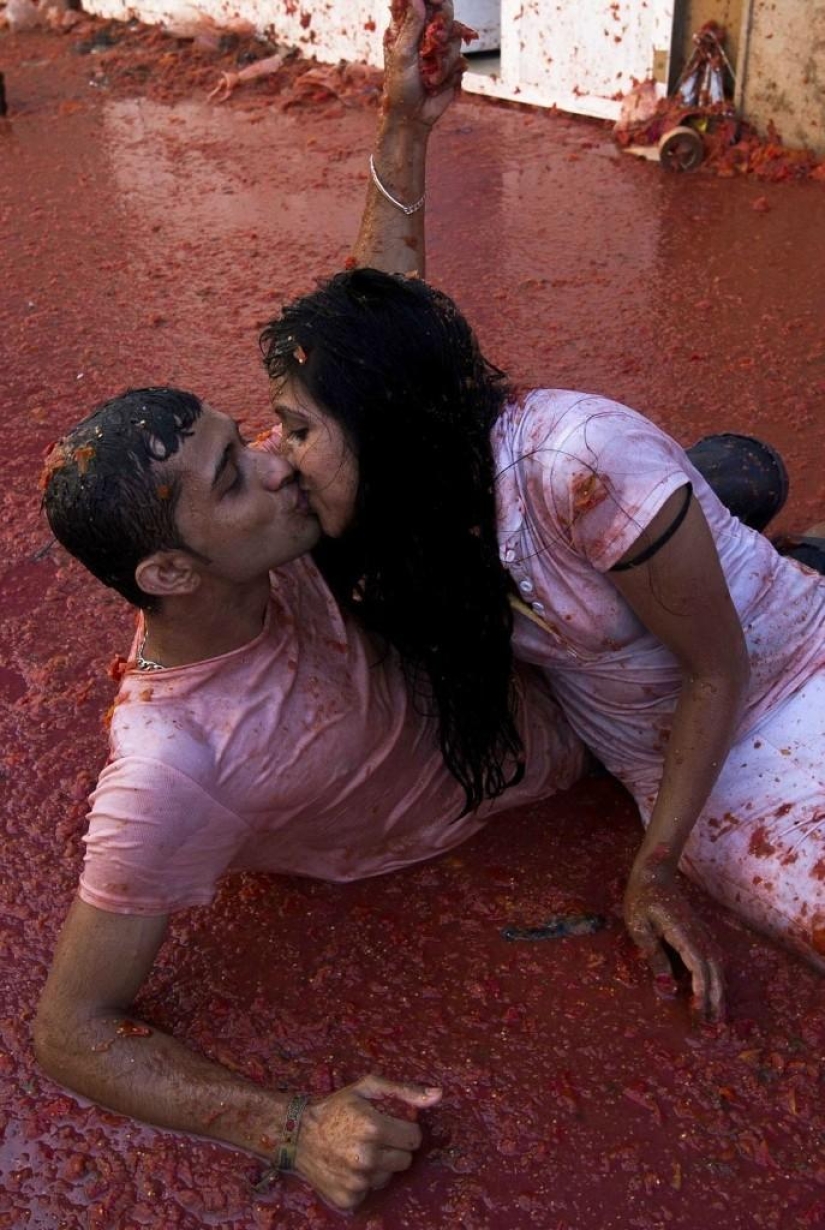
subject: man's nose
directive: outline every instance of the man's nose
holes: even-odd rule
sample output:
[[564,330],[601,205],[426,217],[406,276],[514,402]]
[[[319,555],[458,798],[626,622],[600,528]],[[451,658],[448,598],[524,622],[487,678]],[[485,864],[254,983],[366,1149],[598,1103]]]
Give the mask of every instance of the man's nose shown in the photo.
[[261,477],[266,489],[274,492],[295,479],[296,471],[283,454],[279,453],[260,453]]

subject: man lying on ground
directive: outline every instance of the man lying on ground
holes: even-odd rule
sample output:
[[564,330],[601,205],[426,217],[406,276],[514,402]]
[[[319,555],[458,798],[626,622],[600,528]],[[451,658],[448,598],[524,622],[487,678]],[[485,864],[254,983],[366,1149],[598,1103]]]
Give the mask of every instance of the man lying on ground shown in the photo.
[[[83,873],[41,1003],[35,1034],[38,1059],[55,1079],[116,1110],[160,1125],[206,1134],[277,1160],[290,1096],[259,1087],[196,1055],[156,1029],[144,1034],[122,1025],[165,936],[170,912],[213,900],[218,879],[227,871],[272,871],[343,881],[391,871],[447,850],[471,835],[496,811],[546,797],[579,777],[584,753],[547,695],[532,684],[518,711],[527,764],[511,766],[518,783],[474,813],[463,814],[463,790],[444,766],[435,731],[408,694],[398,661],[340,612],[310,558],[320,528],[282,456],[243,445],[233,420],[178,390],[137,390],[107,403],[67,438],[53,458],[44,498],[56,536],[98,576],[144,609],[112,719],[109,760],[94,791]],[[437,1092],[371,1078],[306,1108],[296,1156],[285,1159],[329,1200],[343,1208],[408,1164],[420,1138],[416,1126],[372,1112],[366,1099],[391,1093],[420,1108],[437,1101]]]

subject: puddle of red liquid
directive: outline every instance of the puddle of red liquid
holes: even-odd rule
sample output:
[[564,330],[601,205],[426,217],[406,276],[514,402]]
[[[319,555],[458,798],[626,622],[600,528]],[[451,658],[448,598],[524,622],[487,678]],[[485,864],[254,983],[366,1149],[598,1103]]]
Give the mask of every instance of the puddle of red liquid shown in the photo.
[[[822,980],[706,902],[699,905],[728,959],[730,1024],[721,1030],[692,1027],[684,999],[660,999],[623,939],[618,919],[622,880],[638,836],[631,805],[612,783],[600,782],[500,822],[454,856],[400,875],[346,888],[247,876],[224,888],[214,908],[182,915],[140,1002],[149,1020],[253,1079],[322,1092],[371,1071],[444,1085],[444,1103],[425,1118],[426,1142],[411,1172],[371,1199],[350,1223],[366,1230],[460,1226],[478,1230],[704,1230],[710,1221],[734,1230],[825,1226]],[[5,839],[0,901],[4,995],[0,1012],[0,1226],[66,1229],[334,1226],[339,1220],[299,1183],[285,1182],[263,1198],[250,1191],[258,1163],[228,1148],[144,1129],[65,1094],[39,1073],[31,1055],[30,1024],[54,940],[78,876],[85,797],[106,752],[100,718],[112,699],[106,666],[129,642],[133,619],[119,599],[92,585],[48,541],[36,483],[45,447],[97,401],[127,385],[175,381],[259,428],[268,422],[266,386],[256,353],[256,330],[282,302],[342,265],[358,221],[374,114],[360,106],[279,111],[264,87],[220,109],[203,103],[218,66],[163,79],[172,103],[140,93],[138,79],[106,78],[69,36],[0,37],[11,119],[0,129],[4,270],[0,314],[0,399],[4,429],[0,761]],[[824,187],[671,176],[616,153],[601,126],[464,99],[432,140],[429,222],[430,276],[464,305],[490,354],[519,381],[601,390],[643,410],[686,442],[711,429],[761,434],[785,451],[793,486],[781,527],[798,528],[820,515],[825,377],[821,259],[825,217]],[[558,912],[604,912],[606,931],[529,946],[503,942],[505,924],[533,925]]]

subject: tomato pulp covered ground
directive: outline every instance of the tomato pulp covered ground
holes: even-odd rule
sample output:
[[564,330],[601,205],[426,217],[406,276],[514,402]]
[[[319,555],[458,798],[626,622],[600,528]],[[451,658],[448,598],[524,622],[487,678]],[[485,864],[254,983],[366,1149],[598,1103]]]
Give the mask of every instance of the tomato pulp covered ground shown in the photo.
[[[3,273],[0,315],[3,505],[0,779],[4,798],[3,963],[0,1015],[0,1227],[75,1229],[331,1227],[339,1218],[294,1180],[256,1194],[257,1161],[212,1143],[156,1132],[84,1103],[45,1079],[31,1057],[31,1020],[54,942],[78,875],[86,796],[106,753],[102,718],[113,697],[107,666],[129,643],[133,620],[122,601],[90,581],[49,542],[36,484],[46,446],[98,401],[128,385],[177,382],[261,430],[270,418],[255,334],[280,304],[344,263],[367,182],[375,93],[364,75],[293,90],[294,68],[240,89],[227,105],[207,105],[205,94],[239,58],[229,43],[185,44],[159,34],[86,22],[67,35],[0,36],[9,115],[0,128]],[[730,1017],[725,1027],[692,1026],[684,999],[660,1000],[623,935],[619,917],[622,884],[639,834],[632,805],[612,781],[591,781],[540,808],[508,815],[455,854],[416,870],[347,888],[249,876],[226,884],[213,908],[181,914],[138,1005],[147,1020],[251,1079],[322,1093],[370,1071],[444,1085],[444,1102],[425,1119],[425,1143],[411,1172],[369,1200],[351,1221],[366,1230],[461,1226],[476,1230],[700,1230],[718,1221],[731,1230],[825,1227],[824,991],[821,979],[694,894],[727,959]],[[486,351],[519,382],[601,391],[639,408],[687,444],[711,429],[759,434],[784,451],[793,485],[779,529],[799,529],[822,515],[825,370],[822,279],[825,186],[674,176],[618,154],[601,125],[463,99],[432,140],[428,216],[431,279],[455,295],[479,330]],[[604,915],[605,929],[533,943],[506,940],[503,929],[530,930],[557,914]]]

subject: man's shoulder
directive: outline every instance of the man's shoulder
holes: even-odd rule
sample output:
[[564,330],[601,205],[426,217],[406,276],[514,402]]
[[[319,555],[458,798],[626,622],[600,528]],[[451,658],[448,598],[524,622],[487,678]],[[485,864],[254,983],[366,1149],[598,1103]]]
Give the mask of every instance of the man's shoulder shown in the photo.
[[180,773],[208,789],[214,774],[215,758],[208,729],[190,713],[178,697],[170,693],[166,698],[158,687],[157,699],[145,699],[149,686],[141,676],[135,682],[134,690],[122,686],[121,697],[113,712],[110,730],[108,772],[110,777],[116,774],[123,778],[136,776],[143,780],[158,780],[166,769],[172,775]]
[[170,739],[164,744],[161,736],[156,740],[145,740],[139,744],[121,740],[113,741],[108,760],[100,776],[127,786],[134,785],[144,790],[187,790],[193,785],[208,792],[212,790],[215,774],[215,759],[209,746],[186,733],[175,732],[177,737]]
[[217,880],[230,865],[240,844],[248,838],[248,825],[217,797],[215,786],[190,763],[187,770],[173,759],[129,755],[115,758],[103,769],[92,796],[85,841],[86,851],[80,889],[82,900],[101,909],[133,914],[161,915],[186,906],[208,904],[214,895]]

